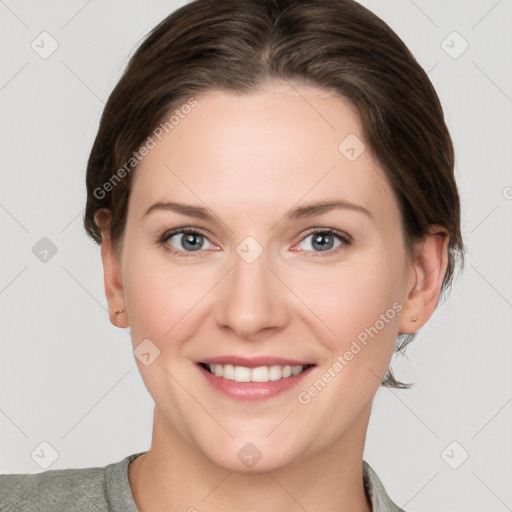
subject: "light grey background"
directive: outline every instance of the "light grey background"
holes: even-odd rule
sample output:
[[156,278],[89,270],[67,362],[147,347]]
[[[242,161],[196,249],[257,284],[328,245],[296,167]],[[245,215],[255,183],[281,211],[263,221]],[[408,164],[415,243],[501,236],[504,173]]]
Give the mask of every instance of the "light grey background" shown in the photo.
[[[0,253],[0,382],[0,473],[30,473],[42,471],[56,450],[58,456],[48,469],[103,466],[150,447],[153,403],[135,366],[128,330],[115,329],[108,321],[99,248],[85,234],[81,224],[85,200],[85,167],[103,105],[128,59],[146,32],[184,1],[48,1],[0,0],[0,220],[2,249]],[[374,467],[395,502],[409,511],[512,511],[512,228],[512,68],[512,2],[508,0],[454,1],[366,0],[362,3],[384,19],[404,40],[429,74],[440,96],[456,148],[458,182],[463,207],[463,234],[467,248],[466,272],[456,281],[451,295],[422,330],[402,361],[393,363],[399,378],[416,382],[412,390],[378,390],[366,443],[365,459]],[[58,252],[43,262],[31,251],[43,236],[51,240]],[[51,41],[37,36],[45,30],[58,42],[58,49],[45,60],[31,48],[31,42],[48,51]]]

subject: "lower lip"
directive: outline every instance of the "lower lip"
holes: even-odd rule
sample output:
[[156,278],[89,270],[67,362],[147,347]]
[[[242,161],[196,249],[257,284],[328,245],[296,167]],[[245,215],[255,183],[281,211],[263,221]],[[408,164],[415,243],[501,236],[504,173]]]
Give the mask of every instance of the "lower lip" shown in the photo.
[[221,377],[218,377],[208,371],[200,365],[197,365],[200,371],[204,376],[207,382],[218,391],[231,398],[246,401],[258,401],[267,399],[291,389],[298,385],[301,381],[313,368],[313,366],[309,367],[298,375],[292,376],[274,381],[264,382],[239,382]]

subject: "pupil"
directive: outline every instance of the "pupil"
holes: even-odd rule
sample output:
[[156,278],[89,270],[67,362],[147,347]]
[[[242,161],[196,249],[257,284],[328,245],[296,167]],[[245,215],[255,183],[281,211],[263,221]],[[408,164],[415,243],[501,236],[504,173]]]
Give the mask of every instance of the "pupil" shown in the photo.
[[[194,239],[202,235],[192,234],[194,233],[188,233],[184,238],[184,242],[182,242],[183,247],[189,249],[196,250],[200,249],[201,245],[202,244],[198,243],[194,244]],[[187,245],[190,244],[192,245]]]
[[[326,245],[332,245],[328,243],[330,242],[325,243],[325,239],[331,239],[329,240],[332,244],[332,236],[329,234],[317,234],[314,238],[313,245],[317,243],[319,244],[319,248],[322,250],[328,250],[333,247],[327,247],[326,249]],[[324,243],[321,242],[324,241]]]

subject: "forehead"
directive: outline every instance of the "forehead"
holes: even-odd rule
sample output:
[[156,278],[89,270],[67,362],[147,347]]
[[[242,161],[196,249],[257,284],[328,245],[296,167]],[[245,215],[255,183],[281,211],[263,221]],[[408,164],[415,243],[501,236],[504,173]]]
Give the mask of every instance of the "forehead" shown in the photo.
[[355,109],[346,101],[333,92],[313,86],[294,82],[271,82],[256,91],[246,94],[215,90],[205,92],[195,97],[197,105],[182,112],[177,123],[158,139],[154,137],[155,145],[139,164],[132,184],[133,208],[147,209],[149,203],[179,198],[197,204],[201,201],[208,207],[223,205],[222,210],[235,215],[277,203],[290,207],[303,200],[308,201],[338,198],[357,203],[379,214],[377,210],[393,206],[394,199],[381,171],[365,145],[359,118]]

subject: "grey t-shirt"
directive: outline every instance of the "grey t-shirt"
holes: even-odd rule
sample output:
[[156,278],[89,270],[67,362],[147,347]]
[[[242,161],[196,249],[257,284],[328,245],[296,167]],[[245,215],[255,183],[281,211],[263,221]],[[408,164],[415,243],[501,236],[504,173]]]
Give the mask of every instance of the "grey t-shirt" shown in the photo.
[[[118,462],[106,466],[78,469],[50,470],[34,474],[12,474],[0,475],[0,512],[10,512],[35,511],[40,512],[138,512],[128,480],[128,467],[131,461],[145,452],[140,452],[131,455]],[[363,461],[363,476],[365,491],[371,502],[373,512],[405,512],[391,501],[379,478],[366,461]]]

